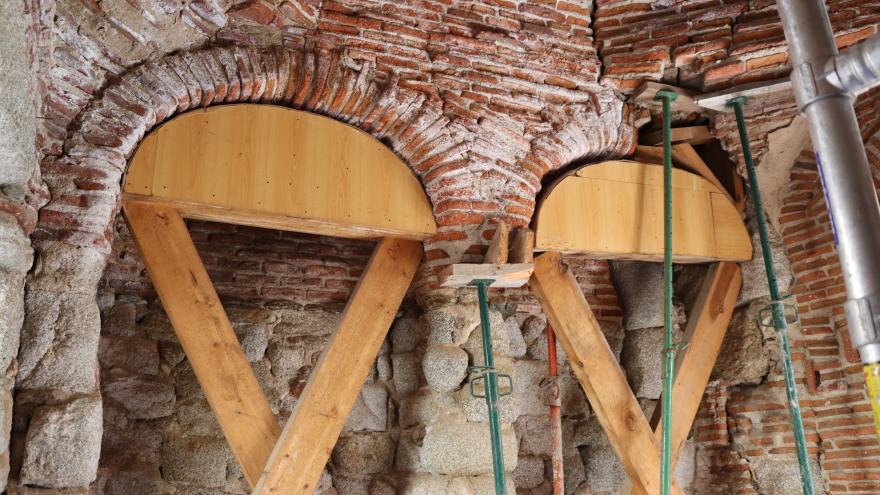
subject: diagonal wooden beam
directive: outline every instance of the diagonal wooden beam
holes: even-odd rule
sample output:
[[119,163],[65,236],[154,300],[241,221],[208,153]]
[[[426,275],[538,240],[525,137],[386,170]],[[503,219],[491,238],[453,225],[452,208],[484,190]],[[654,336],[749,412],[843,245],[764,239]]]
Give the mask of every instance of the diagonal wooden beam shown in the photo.
[[[707,274],[690,314],[683,341],[688,342],[688,347],[676,356],[676,373],[673,388],[674,415],[673,420],[671,462],[675,466],[683,445],[686,441],[699,407],[730,322],[742,284],[742,272],[738,264],[731,262],[722,262],[712,266]],[[654,433],[656,439],[659,444],[662,435],[661,408],[656,406],[651,422],[655,426]],[[646,493],[633,486],[632,495]]]
[[253,485],[259,477],[280,432],[280,427],[244,354],[188,232],[185,223],[176,209],[156,204],[126,201],[124,208],[129,227],[144,259],[147,270],[206,397],[248,482]]
[[396,312],[415,274],[423,253],[421,243],[416,241],[386,238],[378,244],[362,277],[346,307],[339,326],[331,338],[268,461],[262,476],[253,491],[254,495],[308,495],[312,493],[367,375]]
[[[574,276],[563,264],[560,253],[550,252],[537,258],[530,285],[545,311],[568,357],[569,361],[614,449],[623,463],[627,473],[637,487],[652,495],[660,493],[660,449],[646,418],[631,390],[624,375],[607,342]],[[681,490],[673,483],[672,494],[681,494]]]

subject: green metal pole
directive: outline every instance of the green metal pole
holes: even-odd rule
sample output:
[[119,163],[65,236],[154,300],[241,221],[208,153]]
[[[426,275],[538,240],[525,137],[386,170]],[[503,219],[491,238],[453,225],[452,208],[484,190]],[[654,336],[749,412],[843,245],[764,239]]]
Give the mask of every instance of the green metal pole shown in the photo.
[[778,333],[782,348],[784,368],[784,375],[791,422],[794,435],[804,495],[814,495],[814,488],[808,458],[807,448],[796,383],[792,366],[790,346],[788,338],[788,325],[783,304],[780,298],[759,185],[750,148],[743,112],[743,105],[748,101],[744,95],[728,100],[727,105],[733,107],[735,112],[755,209],[756,221],[761,241],[761,247],[768,281],[774,325]]
[[669,495],[671,490],[671,441],[672,419],[672,392],[674,376],[674,350],[672,320],[673,307],[672,302],[673,293],[672,288],[673,277],[672,262],[672,155],[671,132],[671,103],[677,99],[678,95],[671,91],[662,90],[657,92],[655,99],[662,101],[663,111],[664,158],[664,283],[665,287],[664,324],[665,329],[663,355],[662,430],[661,459],[661,489],[663,495]]
[[492,346],[492,340],[489,319],[488,294],[488,287],[495,281],[482,279],[471,282],[478,288],[485,372],[485,396],[487,407],[490,430],[495,488],[496,495],[507,495],[500,423],[497,404],[499,396],[497,377],[497,373],[494,367],[494,360]]

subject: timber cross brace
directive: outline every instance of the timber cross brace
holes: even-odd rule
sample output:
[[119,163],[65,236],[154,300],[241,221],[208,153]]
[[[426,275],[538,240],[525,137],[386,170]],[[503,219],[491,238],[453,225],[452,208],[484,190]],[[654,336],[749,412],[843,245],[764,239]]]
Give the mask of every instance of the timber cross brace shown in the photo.
[[[360,131],[324,117],[271,106],[233,105],[185,114],[147,135],[132,160],[125,183],[123,206],[125,217],[154,285],[197,378],[254,495],[312,493],[424,254],[421,241],[437,232],[429,202],[408,167],[382,145]],[[185,225],[184,217],[345,237],[380,239],[334,331],[284,429],[280,427],[247,360]],[[248,132],[242,132],[236,122],[249,120]],[[256,138],[267,135],[280,137],[271,143]],[[267,133],[278,128],[293,132],[283,135]],[[327,198],[334,187],[346,193]],[[396,195],[383,193],[393,184]],[[345,146],[328,146],[343,141]]]
[[[632,494],[660,494],[660,468],[659,439],[662,433],[658,425],[653,431],[643,413],[574,276],[565,265],[561,253],[549,252],[536,258],[534,272],[529,282],[531,289],[539,300],[568,358],[573,371],[632,482]],[[684,335],[689,347],[676,360],[676,378],[673,389],[673,399],[677,405],[677,413],[673,419],[672,436],[673,440],[672,461],[674,465],[688,435],[727,329],[742,282],[741,268],[734,262],[719,262],[710,268],[692,312],[697,317],[690,319]],[[655,414],[650,423],[659,425],[659,414]],[[682,492],[673,484],[673,494]]]

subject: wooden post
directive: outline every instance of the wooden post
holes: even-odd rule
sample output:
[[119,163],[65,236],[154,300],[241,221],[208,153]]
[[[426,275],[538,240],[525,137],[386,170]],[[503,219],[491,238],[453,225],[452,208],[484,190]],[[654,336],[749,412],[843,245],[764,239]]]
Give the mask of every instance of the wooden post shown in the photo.
[[[682,447],[686,441],[699,407],[731,319],[742,283],[742,273],[738,264],[731,262],[721,262],[712,266],[707,274],[693,308],[686,328],[684,341],[689,343],[687,348],[677,356],[676,362],[677,366],[673,388],[673,399],[676,408],[672,431],[672,465],[675,466]],[[651,423],[657,425],[653,433],[658,442],[662,434],[661,411],[656,407]],[[632,495],[646,493],[633,486]]]
[[[545,311],[568,357],[569,361],[614,449],[623,463],[627,473],[637,487],[650,494],[660,494],[660,449],[652,431],[579,286],[572,273],[564,267],[560,253],[550,252],[536,258],[530,285]],[[680,488],[673,484],[672,493],[681,494]]]
[[387,238],[378,243],[363,277],[357,286],[343,314],[341,322],[316,366],[254,490],[254,495],[311,495],[314,489],[391,323],[416,271],[423,254],[421,242]]
[[130,229],[144,259],[147,270],[205,395],[248,482],[253,486],[259,477],[280,432],[280,427],[244,354],[188,232],[185,223],[176,209],[156,204],[126,201],[123,205]]

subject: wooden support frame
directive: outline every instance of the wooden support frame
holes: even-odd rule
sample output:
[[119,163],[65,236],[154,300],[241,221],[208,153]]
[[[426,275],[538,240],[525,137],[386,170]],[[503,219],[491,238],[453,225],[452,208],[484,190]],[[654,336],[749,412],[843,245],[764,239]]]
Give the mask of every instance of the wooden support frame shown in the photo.
[[[671,461],[674,468],[691,429],[730,323],[743,280],[741,269],[737,263],[721,262],[711,266],[705,278],[699,294],[690,313],[691,317],[685,330],[684,341],[688,343],[687,348],[676,355],[676,373],[673,388],[673,400],[675,411],[672,430]],[[661,408],[657,406],[651,419],[656,439],[659,443],[662,435]],[[634,486],[629,495],[649,495]]]
[[164,307],[228,442],[255,494],[311,494],[327,461],[400,304],[415,274],[423,255],[421,241],[387,238],[379,242],[343,314],[339,327],[335,330],[286,426],[282,432],[243,352],[189,235],[180,212],[166,205],[128,200],[123,203],[127,220]]
[[[417,177],[392,151],[364,132],[326,117],[276,106],[242,104],[192,111],[171,120],[146,136],[131,159],[124,183],[123,210],[169,318],[248,483],[259,493],[311,494],[423,256],[422,242],[437,232],[431,206]],[[288,423],[282,431],[246,359],[184,223],[187,218],[343,237],[379,239],[378,245]],[[384,193],[393,186],[395,195]]]
[[[659,447],[662,430],[660,423],[660,408],[656,408],[651,423],[657,425],[652,432],[577,283],[572,273],[565,268],[560,253],[546,253],[537,258],[531,284],[572,364],[573,369],[613,446],[623,462],[632,483],[632,491],[624,493],[652,495],[659,493]],[[722,262],[712,266],[704,281],[684,335],[689,347],[677,356],[673,396],[676,406],[672,435],[672,463],[675,464],[695,418],[733,312],[742,283],[741,269],[736,263]],[[681,492],[673,485],[673,493]]]
[[[537,257],[530,285],[545,311],[568,358],[575,375],[581,384],[602,426],[635,486],[651,495],[660,493],[660,448],[648,423],[574,276],[563,264],[561,253],[551,252]],[[673,483],[672,494],[682,494],[680,488]]]
[[197,378],[229,444],[241,467],[246,479],[253,485],[259,477],[281,430],[275,417],[247,360],[193,243],[182,217],[177,210],[163,205],[132,201],[124,201],[124,211],[133,237],[143,257],[147,270]]

